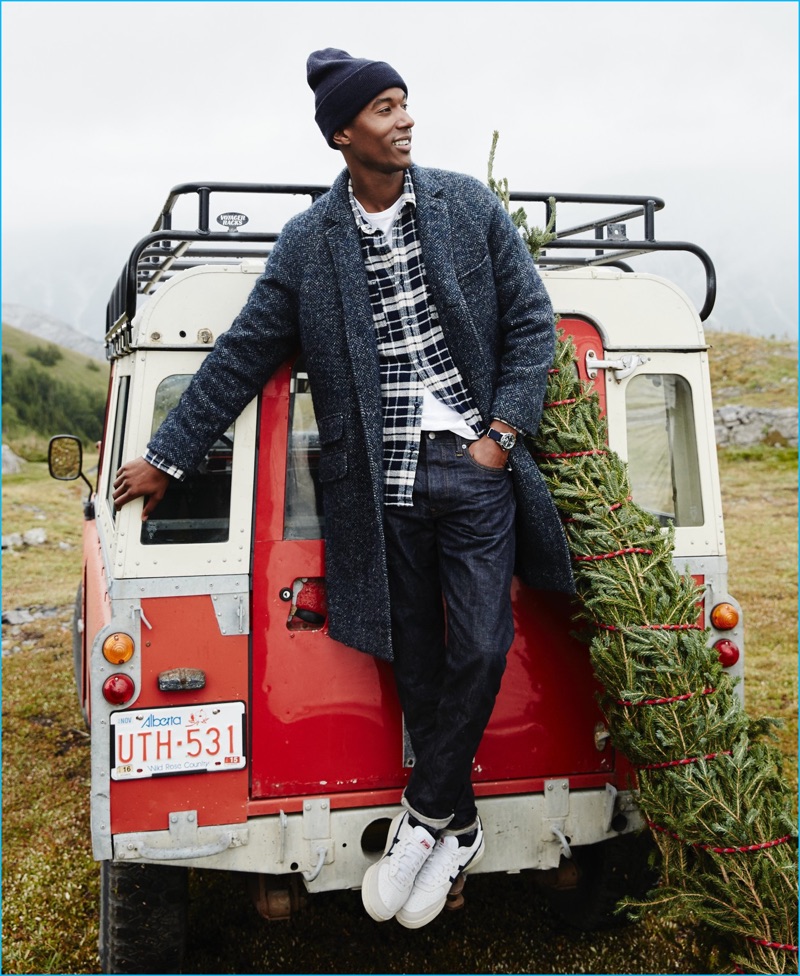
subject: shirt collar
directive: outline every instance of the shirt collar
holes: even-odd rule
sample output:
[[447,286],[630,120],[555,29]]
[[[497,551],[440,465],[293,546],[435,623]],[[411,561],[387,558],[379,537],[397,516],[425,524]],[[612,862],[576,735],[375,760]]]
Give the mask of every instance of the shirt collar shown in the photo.
[[[362,233],[372,234],[377,233],[376,229],[365,219],[356,203],[352,187],[352,180],[348,177],[348,195],[351,207],[357,226]],[[398,213],[402,211],[407,203],[416,208],[416,197],[410,171],[406,170],[404,174],[404,179],[403,190],[400,197],[401,203]]]

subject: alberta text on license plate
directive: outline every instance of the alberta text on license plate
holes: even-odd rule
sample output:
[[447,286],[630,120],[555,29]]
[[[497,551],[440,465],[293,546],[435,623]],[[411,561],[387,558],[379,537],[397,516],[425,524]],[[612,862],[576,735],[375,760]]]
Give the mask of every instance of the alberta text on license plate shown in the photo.
[[113,713],[111,717],[111,778],[120,780],[198,772],[209,772],[243,769],[246,764],[244,727],[245,707],[244,702],[224,702],[210,704],[133,710]]

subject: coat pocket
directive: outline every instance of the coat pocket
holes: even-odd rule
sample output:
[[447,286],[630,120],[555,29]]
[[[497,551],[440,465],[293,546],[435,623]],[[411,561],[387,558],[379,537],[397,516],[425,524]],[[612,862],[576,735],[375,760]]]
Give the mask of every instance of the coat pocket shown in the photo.
[[319,418],[317,422],[318,427],[320,444],[323,445],[331,444],[340,439],[343,434],[344,420],[343,414],[339,413]]
[[347,454],[343,449],[328,453],[322,453],[319,460],[318,474],[320,483],[327,483],[343,478],[347,472]]
[[469,281],[474,275],[481,275],[488,270],[489,260],[488,253],[480,257],[476,256],[468,263],[466,268],[456,268],[456,276],[459,284]]

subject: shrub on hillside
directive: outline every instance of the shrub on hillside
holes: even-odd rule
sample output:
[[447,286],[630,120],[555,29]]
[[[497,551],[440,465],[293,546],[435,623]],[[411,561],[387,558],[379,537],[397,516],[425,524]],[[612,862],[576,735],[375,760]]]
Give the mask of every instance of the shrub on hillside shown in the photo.
[[87,445],[95,443],[101,436],[105,405],[105,395],[87,390],[54,377],[34,364],[20,366],[4,353],[2,398],[3,408],[3,435],[13,439],[32,432],[48,438],[57,433],[69,432],[79,437]]
[[32,347],[27,350],[26,355],[45,366],[52,366],[56,364],[64,358],[62,353],[55,344],[50,343],[45,347]]

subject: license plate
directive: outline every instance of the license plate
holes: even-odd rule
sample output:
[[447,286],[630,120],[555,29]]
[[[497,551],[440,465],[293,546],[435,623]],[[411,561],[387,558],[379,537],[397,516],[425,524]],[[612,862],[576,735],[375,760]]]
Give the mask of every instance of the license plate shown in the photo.
[[201,772],[219,772],[245,768],[246,763],[244,726],[245,708],[244,702],[224,702],[212,704],[145,709],[116,712],[111,715],[111,776],[114,781]]

